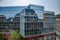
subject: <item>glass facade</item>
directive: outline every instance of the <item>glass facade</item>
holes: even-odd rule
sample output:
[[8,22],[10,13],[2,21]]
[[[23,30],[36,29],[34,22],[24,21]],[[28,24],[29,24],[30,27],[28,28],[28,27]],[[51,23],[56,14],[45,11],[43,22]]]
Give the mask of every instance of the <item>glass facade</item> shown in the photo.
[[[50,11],[44,11],[44,7],[43,6],[37,6],[37,5],[29,5],[27,8],[20,12],[20,30],[22,33],[21,34],[25,36],[33,36],[34,35],[44,34],[44,33],[54,32],[57,29],[55,28],[55,16],[54,16],[54,12],[50,12]],[[42,8],[40,9],[40,8]],[[21,30],[23,30],[21,31]],[[42,9],[42,10],[41,10]],[[23,32],[22,31],[23,31]]]
[[33,5],[32,5],[27,6],[31,9],[33,9],[37,15],[39,19],[44,19],[43,15],[44,9],[44,7],[43,6]]
[[[50,11],[45,11],[43,6],[38,6],[38,5],[29,5],[29,6],[26,6],[26,8],[25,7],[20,8],[18,7],[18,8],[16,8],[17,10],[9,11],[10,10],[13,10],[9,8],[9,10],[6,11],[7,13],[10,13],[9,15],[8,14],[6,14],[7,16],[10,16],[10,17],[8,17],[6,18],[4,15],[5,15],[5,14],[4,15],[0,15],[0,31],[2,31],[3,29],[11,29],[11,30],[14,30],[18,28],[20,30],[20,34],[23,35],[23,37],[32,37],[32,36],[35,36],[36,37],[36,36],[39,36],[39,37],[36,38],[32,38],[32,40],[43,40],[44,39],[44,40],[56,40],[54,39],[55,38],[55,35],[47,35],[47,36],[45,35],[44,34],[46,33],[46,34],[48,34],[53,32],[55,32],[56,29],[56,23],[55,22],[57,21],[55,20],[55,15],[54,15],[54,12],[50,12]],[[10,16],[11,13],[10,12],[12,12],[13,14]],[[19,12],[16,12],[19,9]],[[44,35],[44,38],[43,35]],[[14,14],[14,13],[16,13]],[[7,12],[8,11],[8,12]],[[16,14],[16,15],[15,15]],[[13,15],[13,16],[12,15]],[[15,16],[14,16],[15,15]],[[39,35],[40,35],[40,36]],[[41,35],[42,35],[42,36]],[[40,36],[41,36],[41,37]]]
[[[24,17],[24,25],[23,23],[24,27],[24,36],[29,36],[34,35],[41,34],[41,32],[40,28],[44,27],[43,26],[43,22],[42,21],[41,22],[39,18],[39,21],[36,13],[35,15],[35,11],[32,9],[26,9],[22,12],[26,12],[24,14],[26,15],[23,15],[23,18],[19,18],[22,19],[20,21],[22,22],[22,20]],[[20,14],[21,16],[22,17],[22,14],[24,13]],[[22,23],[19,23],[21,24],[22,26]],[[21,29],[21,26],[20,27]]]

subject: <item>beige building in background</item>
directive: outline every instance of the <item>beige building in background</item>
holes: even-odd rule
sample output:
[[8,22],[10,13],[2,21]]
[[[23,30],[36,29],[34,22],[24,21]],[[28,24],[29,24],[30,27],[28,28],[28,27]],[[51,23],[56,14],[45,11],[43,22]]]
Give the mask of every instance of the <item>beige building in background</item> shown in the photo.
[[60,15],[57,15],[56,18],[56,27],[57,33],[56,31],[57,36],[56,34],[56,40],[60,40]]
[[56,18],[56,26],[58,27],[56,27],[58,32],[60,32],[60,18]]

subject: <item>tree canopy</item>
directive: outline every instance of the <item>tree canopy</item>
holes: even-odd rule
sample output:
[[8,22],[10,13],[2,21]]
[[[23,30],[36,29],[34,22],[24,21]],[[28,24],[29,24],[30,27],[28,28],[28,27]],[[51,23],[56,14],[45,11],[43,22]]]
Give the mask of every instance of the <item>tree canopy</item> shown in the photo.
[[18,30],[17,30],[13,32],[10,36],[8,40],[23,40],[24,39],[22,35],[20,34]]
[[4,40],[3,34],[0,32],[0,40]]

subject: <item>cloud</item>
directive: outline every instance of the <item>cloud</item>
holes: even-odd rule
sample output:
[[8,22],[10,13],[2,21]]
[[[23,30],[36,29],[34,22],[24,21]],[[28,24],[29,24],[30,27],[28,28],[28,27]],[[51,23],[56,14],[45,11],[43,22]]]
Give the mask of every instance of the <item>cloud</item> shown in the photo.
[[25,6],[29,4],[39,4],[39,5],[43,4],[43,2],[42,4],[43,0],[3,0],[1,1],[0,2],[0,6],[18,6],[25,5]]

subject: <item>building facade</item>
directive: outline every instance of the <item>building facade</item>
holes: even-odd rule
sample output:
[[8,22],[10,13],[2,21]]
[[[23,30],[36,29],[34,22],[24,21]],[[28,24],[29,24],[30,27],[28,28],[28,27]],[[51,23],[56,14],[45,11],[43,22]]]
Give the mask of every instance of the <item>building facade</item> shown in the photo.
[[[57,21],[55,20],[55,15],[54,15],[54,12],[51,12],[51,11],[45,11],[43,6],[39,6],[39,5],[32,5],[32,4],[29,5],[28,6],[25,6],[26,8],[23,8],[22,10],[13,17],[11,18],[6,19],[4,15],[3,19],[7,21],[0,22],[0,27],[3,26],[3,29],[5,27],[6,30],[6,27],[7,27],[7,29],[11,29],[11,30],[14,30],[18,28],[20,30],[20,33],[24,37],[24,40],[56,40],[56,32],[55,32],[56,31],[56,23],[55,22]],[[2,18],[1,16],[0,19]],[[3,23],[3,25],[1,23]],[[1,21],[1,20],[0,20]],[[4,25],[4,26],[3,25]],[[6,27],[5,27],[6,26]],[[10,34],[9,34],[10,35]],[[8,39],[7,40],[8,40]]]
[[9,32],[10,30],[14,30],[19,29],[20,25],[20,16],[21,15],[17,14],[13,17],[15,18],[6,18],[6,16],[2,15],[0,15],[0,32]]
[[27,8],[23,9],[20,13],[20,31],[21,35],[23,35],[25,39],[26,40],[56,40],[56,32],[55,34],[56,29],[56,25],[55,21],[56,23],[54,12],[46,11],[44,11],[44,7],[43,6],[33,5],[29,5]]
[[56,15],[56,31],[57,29],[56,34],[56,40],[60,40],[60,14]]

